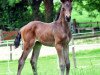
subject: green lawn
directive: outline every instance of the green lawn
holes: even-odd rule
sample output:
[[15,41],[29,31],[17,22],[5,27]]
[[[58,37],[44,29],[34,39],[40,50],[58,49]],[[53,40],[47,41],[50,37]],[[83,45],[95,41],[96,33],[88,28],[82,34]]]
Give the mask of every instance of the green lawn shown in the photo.
[[[90,50],[80,51],[76,53],[77,63],[77,68],[75,69],[73,65],[72,57],[72,53],[70,53],[71,66],[70,75],[100,75],[100,49],[96,49],[94,50]],[[41,57],[39,58],[38,63],[38,71],[39,75],[59,75],[59,68],[56,54],[55,56]],[[0,61],[0,75],[16,75],[17,67],[18,64],[17,63],[18,61],[16,60],[14,61],[12,61],[8,63],[7,61]],[[28,58],[22,72],[22,75],[33,75],[29,59]],[[89,57],[91,58],[88,58]],[[3,74],[4,73],[6,74]]]
[[[80,45],[85,44],[100,44],[100,37],[93,37],[95,38],[90,38],[80,39],[82,40],[78,39],[75,39],[74,42],[75,45],[79,45],[82,44]],[[86,35],[85,34],[85,36],[86,36]]]

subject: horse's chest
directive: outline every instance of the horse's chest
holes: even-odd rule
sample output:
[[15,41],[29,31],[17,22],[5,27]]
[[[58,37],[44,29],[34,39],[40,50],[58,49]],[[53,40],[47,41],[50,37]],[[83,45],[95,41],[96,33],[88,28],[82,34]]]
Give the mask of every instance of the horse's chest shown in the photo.
[[56,41],[56,43],[69,43],[70,39],[71,39],[71,35],[70,32],[67,32],[63,31],[59,33],[56,33],[55,39]]
[[67,42],[69,40],[69,36],[66,34],[61,34],[61,36],[58,36],[59,41],[63,42]]

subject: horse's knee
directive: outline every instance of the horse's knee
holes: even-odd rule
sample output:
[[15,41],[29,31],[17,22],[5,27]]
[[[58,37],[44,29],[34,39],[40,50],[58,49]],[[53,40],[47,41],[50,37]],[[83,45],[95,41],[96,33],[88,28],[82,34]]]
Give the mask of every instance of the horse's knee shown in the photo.
[[19,62],[18,60],[19,65],[23,65],[24,64],[24,60],[20,59],[19,58]]
[[65,64],[61,64],[59,65],[62,72],[63,70],[64,72],[65,68],[66,65]]
[[23,68],[25,61],[20,59],[19,58],[18,64],[19,62],[18,66],[18,70],[21,70]]
[[34,75],[37,75],[37,62],[31,59],[30,61],[32,68],[34,72]]
[[34,63],[33,60],[30,60],[31,65]]
[[31,65],[34,67],[36,66],[36,61],[32,60],[30,60]]
[[33,64],[35,62],[32,60],[30,60],[30,63]]
[[70,69],[70,61],[67,61],[66,63],[66,67],[69,72]]

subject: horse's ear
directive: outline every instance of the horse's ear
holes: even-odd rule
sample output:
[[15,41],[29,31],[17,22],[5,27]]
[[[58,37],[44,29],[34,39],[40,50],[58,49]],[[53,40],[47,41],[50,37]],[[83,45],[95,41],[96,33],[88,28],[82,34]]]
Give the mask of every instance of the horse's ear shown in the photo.
[[71,2],[74,0],[65,0]]
[[63,3],[67,1],[72,2],[74,0],[59,0]]
[[67,1],[68,0],[59,0],[63,3]]
[[74,0],[69,0],[71,2]]

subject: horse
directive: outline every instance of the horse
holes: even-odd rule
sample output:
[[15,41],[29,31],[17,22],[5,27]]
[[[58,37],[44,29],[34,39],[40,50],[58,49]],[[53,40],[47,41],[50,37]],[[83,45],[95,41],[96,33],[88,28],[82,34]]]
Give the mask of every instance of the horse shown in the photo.
[[69,25],[70,25],[71,14],[72,6],[72,1],[70,0],[60,0],[61,2],[61,8],[58,19],[55,19],[57,20],[50,23],[47,23],[39,21],[32,21],[30,22],[26,25],[21,28],[16,37],[14,42],[15,48],[18,48],[19,44],[20,46],[20,42],[22,39],[23,47],[23,51],[18,63],[18,68],[17,75],[21,75],[21,72],[24,66],[25,62],[26,59],[28,55],[32,49],[33,48],[32,56],[31,57],[30,62],[32,67],[33,73],[34,75],[38,75],[37,70],[37,62],[40,51],[42,45],[48,46],[55,47],[58,55],[59,61],[59,65],[61,73],[61,75],[64,75],[65,69],[66,71],[66,75],[69,75],[70,68],[69,51],[69,43],[71,39],[72,36]]

